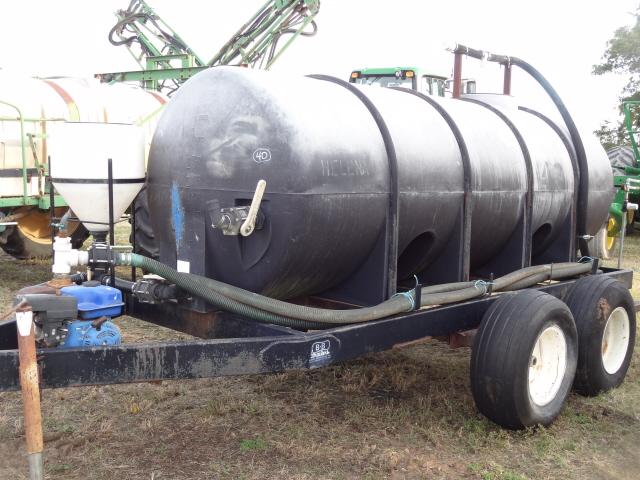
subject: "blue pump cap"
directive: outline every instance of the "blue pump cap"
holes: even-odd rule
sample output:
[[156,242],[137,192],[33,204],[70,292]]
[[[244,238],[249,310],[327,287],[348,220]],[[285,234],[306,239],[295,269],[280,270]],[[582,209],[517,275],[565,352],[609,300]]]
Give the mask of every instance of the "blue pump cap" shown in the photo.
[[76,297],[78,302],[78,314],[81,319],[94,319],[103,316],[112,317],[116,317],[122,314],[122,308],[124,304],[122,300],[122,295],[121,291],[115,288],[101,285],[97,286],[74,286],[62,287],[61,294]]

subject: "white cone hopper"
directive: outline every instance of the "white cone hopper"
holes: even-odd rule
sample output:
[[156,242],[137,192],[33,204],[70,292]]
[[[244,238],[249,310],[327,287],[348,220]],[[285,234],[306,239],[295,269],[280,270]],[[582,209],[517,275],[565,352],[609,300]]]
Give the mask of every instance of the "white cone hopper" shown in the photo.
[[143,186],[145,174],[144,147],[144,133],[140,127],[124,124],[84,123],[67,122],[58,124],[51,130],[48,141],[51,154],[51,176],[54,187],[89,231],[93,233],[109,231],[108,178],[108,159],[112,158],[113,194],[113,222],[118,220]]

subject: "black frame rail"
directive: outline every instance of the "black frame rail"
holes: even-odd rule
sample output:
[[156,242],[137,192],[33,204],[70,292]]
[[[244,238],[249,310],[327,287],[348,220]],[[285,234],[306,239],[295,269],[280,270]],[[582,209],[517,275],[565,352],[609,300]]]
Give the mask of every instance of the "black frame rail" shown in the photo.
[[[175,304],[161,306],[135,303],[131,315],[146,321],[167,326],[176,330],[188,331],[190,325],[197,325],[197,333],[203,340],[144,344],[126,344],[120,346],[38,350],[38,360],[41,373],[41,386],[45,388],[154,381],[174,379],[191,379],[235,375],[273,373],[293,369],[312,369],[352,359],[367,354],[395,348],[430,337],[443,336],[477,327],[486,311],[498,295],[494,295],[471,301],[415,311],[378,321],[339,327],[321,331],[302,332],[287,328],[258,323],[222,313],[209,315],[194,313]],[[0,391],[19,390],[18,352],[15,346],[15,322],[0,323]],[[536,288],[563,300],[576,279],[572,279],[540,285]],[[632,271],[602,268],[602,274],[616,278],[630,289],[632,282]]]

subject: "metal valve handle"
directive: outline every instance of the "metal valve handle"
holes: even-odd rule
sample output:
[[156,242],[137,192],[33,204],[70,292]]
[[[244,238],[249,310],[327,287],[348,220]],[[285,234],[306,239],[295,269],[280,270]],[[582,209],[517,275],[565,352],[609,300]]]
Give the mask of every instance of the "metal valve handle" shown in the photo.
[[248,236],[253,233],[258,212],[263,196],[264,192],[266,188],[266,181],[262,179],[258,181],[257,185],[250,207],[247,217],[240,228],[240,232],[242,236]]

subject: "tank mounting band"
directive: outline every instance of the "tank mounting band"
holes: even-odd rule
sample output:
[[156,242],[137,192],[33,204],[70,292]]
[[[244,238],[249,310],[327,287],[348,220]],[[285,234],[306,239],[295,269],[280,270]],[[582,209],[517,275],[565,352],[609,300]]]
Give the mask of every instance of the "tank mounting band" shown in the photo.
[[387,298],[391,298],[396,292],[397,284],[397,279],[399,212],[399,190],[397,158],[394,144],[387,126],[382,116],[371,100],[359,89],[352,84],[339,78],[321,74],[306,75],[314,79],[333,83],[344,87],[356,96],[365,106],[371,114],[382,136],[388,161],[390,186],[389,205],[387,216],[387,234],[386,238],[387,254],[387,269],[388,273],[387,284]]
[[524,238],[527,239],[524,243],[524,248],[523,252],[524,262],[523,267],[531,265],[531,258],[532,252],[531,243],[528,239],[532,238],[533,199],[534,183],[534,176],[530,152],[523,137],[515,125],[504,113],[494,106],[480,100],[469,98],[462,98],[461,100],[484,107],[496,115],[507,125],[514,135],[522,151],[525,162],[527,179],[527,186],[524,231]]
[[[574,175],[574,190],[573,201],[571,209],[571,220],[572,226],[571,231],[576,231],[575,227],[577,220],[577,209],[580,184],[580,169],[577,157],[571,141],[559,127],[558,125],[545,115],[535,110],[519,105],[518,110],[528,113],[537,117],[546,123],[559,137],[567,150],[568,154],[570,158]],[[576,240],[572,234],[571,239],[571,250],[575,251],[574,245]]]
[[579,180],[576,217],[577,230],[581,251],[588,253],[589,249],[587,242],[582,237],[587,233],[588,189],[589,167],[584,144],[573,119],[557,92],[549,82],[537,69],[527,62],[517,57],[512,57],[485,52],[467,47],[463,45],[457,45],[453,53],[461,53],[479,59],[484,59],[488,61],[517,66],[532,77],[545,91],[558,110],[568,130],[575,153],[580,173]]
[[[55,183],[80,184],[108,184],[110,180],[95,178],[97,179],[79,178],[51,178],[51,181]],[[114,184],[131,184],[144,183],[146,178],[142,177],[143,178],[133,178],[113,179],[112,182]]]
[[462,228],[463,232],[462,237],[462,248],[463,252],[462,259],[461,272],[459,272],[458,280],[463,281],[468,280],[470,271],[471,220],[472,203],[471,170],[471,166],[469,152],[463,136],[458,126],[450,114],[434,99],[418,91],[401,87],[391,87],[395,90],[407,93],[415,96],[425,101],[439,113],[448,125],[455,139],[460,151],[463,169],[463,184],[464,190],[463,209]]

